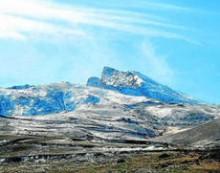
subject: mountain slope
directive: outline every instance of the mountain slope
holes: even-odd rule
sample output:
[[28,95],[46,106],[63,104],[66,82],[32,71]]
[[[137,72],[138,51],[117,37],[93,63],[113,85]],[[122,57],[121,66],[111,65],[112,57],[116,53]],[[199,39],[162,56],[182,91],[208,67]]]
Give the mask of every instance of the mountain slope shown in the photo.
[[157,141],[165,142],[181,146],[182,147],[196,147],[196,148],[200,147],[204,148],[211,147],[220,147],[220,119],[218,119],[211,122],[203,124],[191,129],[172,135],[165,136],[161,137],[156,140]]
[[124,95],[113,91],[103,90],[103,89],[79,86],[68,83],[62,82],[64,83],[59,83],[47,85],[38,86],[22,87],[2,88],[0,90],[0,115],[3,116],[22,115],[26,116],[31,115],[44,115],[63,112],[70,112],[74,111],[81,105],[111,104],[116,103],[120,104],[123,103],[133,104],[139,102],[144,102],[150,100],[144,97],[133,97]]
[[196,103],[198,102],[185,96],[184,95],[177,92],[168,87],[163,85],[156,82],[144,75],[138,72],[122,72],[112,68],[108,67],[104,67],[102,74],[101,79],[94,77],[89,78],[88,83],[87,81],[87,86],[91,86],[101,88],[119,91],[121,93],[129,95],[138,96],[143,96],[161,101],[167,103],[187,103],[191,104]]

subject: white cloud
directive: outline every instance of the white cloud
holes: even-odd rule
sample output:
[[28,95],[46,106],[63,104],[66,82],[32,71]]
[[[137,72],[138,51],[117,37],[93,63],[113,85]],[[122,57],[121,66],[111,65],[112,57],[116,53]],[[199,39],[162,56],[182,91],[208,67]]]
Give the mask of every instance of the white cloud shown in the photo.
[[55,36],[57,37],[61,35],[77,35],[82,36],[84,33],[78,29],[74,31],[74,27],[70,28],[55,23],[51,21],[45,19],[52,19],[50,20],[56,19],[56,15],[58,16],[53,9],[47,3],[43,3],[43,1],[37,0],[18,0],[20,1],[14,0],[8,0],[6,1],[2,0],[0,3],[0,37],[7,38],[11,38],[23,40],[24,39],[31,38],[36,35],[40,36],[43,35]]
[[106,28],[118,31],[142,35],[149,37],[153,37],[172,38],[184,40],[189,42],[193,42],[192,40],[178,33],[176,30],[183,30],[187,28],[180,26],[168,22],[157,15],[145,14],[137,12],[120,10],[121,9],[113,10],[102,9],[96,8],[82,7],[70,5],[69,6],[50,0],[0,0],[0,37],[22,40],[38,36],[44,35],[54,37],[62,37],[68,35],[80,37],[84,36],[88,36],[87,28],[92,26],[93,27]]
[[0,14],[0,24],[1,22],[0,29],[0,37],[6,37],[23,40],[27,38],[27,35],[29,35],[29,37],[33,37],[36,34],[45,34],[55,36],[59,36],[59,34],[68,35],[68,34],[75,35],[83,35],[83,33],[80,33],[77,29],[76,31],[66,28],[45,22],[41,21],[33,20],[15,16],[7,15],[2,14],[1,16]]

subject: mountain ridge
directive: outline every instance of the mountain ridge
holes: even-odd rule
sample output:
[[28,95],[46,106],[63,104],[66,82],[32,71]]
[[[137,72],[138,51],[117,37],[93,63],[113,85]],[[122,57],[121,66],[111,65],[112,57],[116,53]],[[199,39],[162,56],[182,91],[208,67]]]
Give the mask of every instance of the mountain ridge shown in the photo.
[[106,89],[115,90],[121,93],[129,95],[142,96],[143,96],[161,101],[167,103],[182,103],[195,104],[199,103],[198,101],[190,98],[180,93],[175,91],[169,87],[161,84],[142,74],[140,72],[132,71],[125,72],[117,70],[113,68],[105,66],[103,70],[101,77],[101,78],[96,77],[92,77],[88,79],[87,84],[87,86],[102,88]]
[[0,88],[0,115],[5,116],[10,116],[14,114],[27,116],[30,115],[44,115],[53,113],[66,112],[70,112],[74,110],[81,105],[88,104],[103,104],[103,102],[111,102],[113,98],[108,98],[108,101],[104,99],[107,94],[108,96],[108,92],[112,92],[116,95],[121,94],[119,98],[130,96],[135,98],[140,97],[145,97],[141,101],[151,100],[151,102],[155,102],[159,101],[167,104],[182,104],[180,103],[189,104],[194,104],[198,102],[187,98],[175,91],[166,86],[160,84],[156,82],[144,75],[138,72],[122,72],[118,70],[108,67],[104,67],[103,70],[101,79],[94,77],[88,79],[87,86],[72,84],[68,82],[55,83],[46,85],[38,85],[40,86],[28,85],[14,86],[6,88]]

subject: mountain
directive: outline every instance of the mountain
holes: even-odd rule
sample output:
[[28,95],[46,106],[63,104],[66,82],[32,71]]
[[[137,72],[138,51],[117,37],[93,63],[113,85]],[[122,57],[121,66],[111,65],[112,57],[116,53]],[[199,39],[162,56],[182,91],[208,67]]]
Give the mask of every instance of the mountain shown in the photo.
[[[101,79],[93,77],[88,80],[87,86],[74,85],[68,82],[57,83],[48,85],[35,86],[31,85],[15,86],[7,88],[0,88],[0,116],[23,115],[45,115],[55,113],[75,111],[80,105],[91,104],[104,104],[108,102],[109,104],[116,101],[123,100],[127,105],[126,99],[128,96],[137,102],[143,102],[150,101],[157,104],[160,102],[171,104],[178,103],[178,104],[182,103],[193,104],[197,102],[184,96],[174,91],[168,87],[164,86],[137,72],[121,72],[109,67],[104,67]],[[116,95],[120,95],[118,100],[115,99]],[[108,96],[111,92],[112,97]]]
[[166,86],[158,83],[154,81],[148,77],[138,72],[132,71],[134,72],[125,72],[119,71],[110,67],[104,67],[101,78],[100,80],[98,77],[92,77],[88,79],[87,86],[89,86],[101,88],[118,91],[119,92],[123,94],[137,96],[145,96],[145,97],[154,99],[167,103],[184,103],[193,104],[198,103],[197,101],[177,92]]
[[[180,94],[165,86],[160,84],[137,72],[121,72],[112,68],[105,67],[102,74],[102,79],[94,78],[89,78],[87,86],[76,85],[66,82],[35,86],[31,85],[15,86],[7,88],[0,88],[0,115],[3,118],[10,118],[6,122],[2,120],[2,128],[6,130],[9,126],[5,124],[11,124],[10,129],[13,133],[17,133],[20,128],[19,133],[26,133],[26,131],[42,133],[39,131],[48,131],[47,125],[51,124],[51,127],[59,129],[58,131],[63,133],[67,132],[72,134],[75,131],[94,138],[110,139],[114,140],[133,139],[143,140],[150,137],[155,137],[169,133],[176,133],[185,129],[194,127],[203,123],[212,121],[220,117],[219,107],[215,106],[200,104],[194,104],[197,102]],[[26,124],[26,119],[30,119],[38,127],[33,127],[33,125]],[[20,124],[25,125],[25,127],[20,127]],[[61,121],[63,125],[61,131]],[[22,122],[18,124],[14,122]],[[11,120],[16,118],[16,121]]]
[[[185,170],[188,165],[192,166],[196,169],[201,166],[202,156],[208,161],[204,166],[204,171],[209,166],[211,160],[219,160],[220,134],[220,106],[203,104],[193,100],[173,90],[166,86],[160,84],[137,72],[122,72],[105,66],[101,79],[94,77],[89,79],[87,86],[77,85],[66,82],[35,86],[31,85],[14,86],[7,88],[0,88],[0,169],[4,172],[53,172],[77,172],[76,167],[82,168],[84,172],[97,172],[96,168],[93,164],[101,165],[101,170],[110,164],[113,172],[117,172],[113,165],[119,164],[119,172],[124,171],[125,173],[130,166],[129,160],[136,165],[130,172],[138,172],[136,166],[148,165],[148,169],[140,170],[140,172],[148,172],[152,166],[159,169],[163,172],[172,172],[177,170],[177,165],[180,165],[179,170]],[[85,169],[85,165],[91,165],[87,171]],[[130,160],[135,157],[140,157],[134,160]],[[171,171],[167,168],[176,168]],[[161,172],[156,170],[151,172]],[[49,171],[50,167],[54,169]]]

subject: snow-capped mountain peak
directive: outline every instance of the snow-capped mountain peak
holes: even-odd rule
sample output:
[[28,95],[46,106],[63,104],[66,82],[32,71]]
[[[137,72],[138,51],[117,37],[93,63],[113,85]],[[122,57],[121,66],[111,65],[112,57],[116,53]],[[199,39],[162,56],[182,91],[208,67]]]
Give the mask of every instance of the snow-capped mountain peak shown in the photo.
[[110,67],[104,67],[102,75],[102,82],[106,84],[106,85],[115,86],[121,86],[135,88],[141,87],[144,81],[136,74],[133,72],[121,72],[117,70]]
[[92,77],[88,80],[87,85],[88,86],[98,87],[101,88],[114,90],[118,91],[123,94],[139,96],[143,96],[161,101],[167,103],[196,103],[196,101],[187,97],[184,95],[179,93],[164,85],[158,83],[146,76],[138,72],[133,71],[123,72],[110,67],[104,67],[102,74],[100,79],[96,77]]

